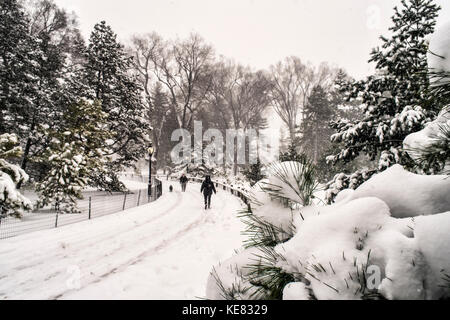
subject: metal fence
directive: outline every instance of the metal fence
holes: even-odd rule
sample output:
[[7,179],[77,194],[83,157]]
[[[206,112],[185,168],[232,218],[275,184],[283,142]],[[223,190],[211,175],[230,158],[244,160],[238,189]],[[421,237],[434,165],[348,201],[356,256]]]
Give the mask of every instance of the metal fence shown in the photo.
[[19,219],[12,217],[7,217],[0,220],[0,239],[4,239],[13,237],[31,232],[59,227],[119,212],[155,201],[162,195],[162,181],[153,177],[151,196],[148,195],[148,189],[136,190],[124,193],[120,192],[116,193],[102,192],[87,192],[83,193],[84,199],[78,201],[78,207],[82,213],[70,214],[62,214],[50,209],[41,210],[33,212],[27,212]]

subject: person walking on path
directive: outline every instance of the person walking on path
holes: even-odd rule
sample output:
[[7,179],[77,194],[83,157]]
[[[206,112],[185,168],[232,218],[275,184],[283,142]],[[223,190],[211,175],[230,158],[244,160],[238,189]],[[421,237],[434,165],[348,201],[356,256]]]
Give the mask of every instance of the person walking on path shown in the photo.
[[181,189],[182,187],[182,192],[186,192],[187,182],[188,184],[188,179],[185,174],[183,174],[180,179]]
[[211,201],[212,193],[216,194],[216,189],[213,182],[212,183],[211,178],[208,174],[203,182],[201,188],[201,192],[203,192],[205,203],[205,210],[211,208]]

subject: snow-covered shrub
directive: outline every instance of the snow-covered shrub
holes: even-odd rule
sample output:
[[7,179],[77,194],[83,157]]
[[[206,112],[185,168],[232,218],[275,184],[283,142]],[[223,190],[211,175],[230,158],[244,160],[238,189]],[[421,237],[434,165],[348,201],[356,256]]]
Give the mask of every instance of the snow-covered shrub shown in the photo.
[[[254,208],[255,216],[276,228],[266,230],[265,236],[248,234],[256,241],[249,241],[250,249],[238,252],[231,260],[223,262],[215,271],[208,281],[207,297],[214,299],[360,299],[438,299],[450,297],[450,287],[448,283],[450,272],[450,201],[448,197],[450,190],[450,179],[446,176],[424,176],[411,173],[396,165],[374,176],[355,190],[349,190],[340,194],[333,205],[311,205],[298,208],[290,206],[285,207],[277,201],[271,201],[270,193],[258,188],[258,183],[253,190],[255,198],[260,202]],[[283,238],[272,236],[276,241],[264,244],[260,239],[271,239],[270,234],[280,235],[279,231],[287,227],[289,221],[290,235]],[[288,198],[293,196],[288,183],[281,188]],[[240,292],[234,295],[224,295],[223,292]]]
[[440,113],[436,120],[427,124],[423,130],[409,135],[404,141],[404,147],[412,159],[416,162],[418,167],[426,172],[438,173],[441,172],[448,174],[450,171],[450,106],[446,106]]
[[56,210],[67,213],[79,212],[76,204],[77,200],[82,198],[82,190],[89,184],[107,190],[125,189],[124,185],[119,180],[115,171],[115,167],[108,167],[111,162],[109,155],[111,151],[107,144],[112,134],[107,130],[106,123],[107,114],[103,112],[100,101],[91,102],[82,100],[77,103],[69,105],[65,113],[60,127],[55,129],[41,128],[41,133],[49,138],[50,144],[39,160],[50,167],[49,171],[42,181],[37,186],[37,190],[40,196],[38,206],[54,205]]
[[54,205],[57,212],[70,213],[76,213],[80,212],[77,206],[77,200],[82,198],[82,190],[87,186],[89,173],[87,169],[85,157],[80,153],[74,142],[61,145],[59,141],[55,139],[52,141],[53,147],[47,150],[48,155],[46,162],[52,167],[44,180],[38,184],[36,189],[39,194],[40,198],[37,206],[42,207],[50,205]]
[[249,282],[248,275],[249,271],[246,267],[254,262],[261,253],[257,248],[254,247],[237,251],[235,255],[214,268],[209,277],[206,289],[206,295],[208,299],[215,300],[251,300],[257,289]]
[[21,155],[22,151],[18,144],[18,139],[16,135],[12,134],[4,134],[0,136],[0,209],[1,207],[0,216],[0,220],[5,217],[10,215],[11,216],[20,217],[24,211],[31,210],[32,206],[30,201],[25,197],[16,189],[16,185],[21,182],[23,183],[28,180],[28,175],[19,167],[8,162],[7,159],[18,157]]
[[250,166],[243,171],[243,175],[246,177],[249,182],[251,186],[255,185],[256,183],[265,178],[265,176],[263,172],[264,168],[264,167],[259,159],[258,159],[257,163],[249,165]]
[[351,174],[340,173],[336,175],[333,180],[327,183],[325,188],[326,190],[326,200],[328,204],[333,203],[337,198],[340,193],[344,190],[353,189],[353,190],[357,188],[375,174],[376,170],[361,169]]
[[308,204],[312,202],[314,192],[318,185],[315,178],[314,166],[305,159],[302,163],[292,161],[279,163],[275,163],[268,167],[266,174],[267,178],[260,181],[250,189],[252,208],[241,213],[241,217],[247,226],[245,233],[249,238],[245,244],[246,250],[242,251],[233,258],[217,267],[211,275],[208,284],[208,298],[267,299],[281,299],[284,286],[297,279],[294,274],[285,271],[277,264],[279,260],[283,260],[283,256],[274,251],[275,246],[292,238],[294,234],[292,222],[294,208],[300,204]]

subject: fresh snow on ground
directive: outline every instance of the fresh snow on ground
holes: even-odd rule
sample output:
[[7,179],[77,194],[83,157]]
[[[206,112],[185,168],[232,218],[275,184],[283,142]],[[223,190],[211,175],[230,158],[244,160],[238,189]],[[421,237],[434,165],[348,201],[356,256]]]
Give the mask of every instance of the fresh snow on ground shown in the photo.
[[203,200],[198,183],[189,185],[186,193],[181,193],[177,184],[173,193],[168,192],[168,183],[164,183],[164,194],[158,201],[137,208],[60,228],[36,232],[1,241],[0,250],[0,299],[193,299],[205,297],[206,282],[212,267],[233,254],[234,249],[241,247],[243,225],[236,215],[242,204],[239,199],[220,189],[213,199],[211,211],[202,210]]

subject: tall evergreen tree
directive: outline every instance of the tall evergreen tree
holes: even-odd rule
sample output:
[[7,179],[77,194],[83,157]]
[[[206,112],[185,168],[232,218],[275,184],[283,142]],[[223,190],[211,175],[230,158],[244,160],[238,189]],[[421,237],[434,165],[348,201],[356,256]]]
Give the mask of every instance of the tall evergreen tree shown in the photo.
[[[143,102],[141,95],[142,89],[136,78],[128,73],[132,67],[132,58],[127,55],[123,47],[117,40],[117,36],[104,21],[94,26],[86,53],[86,60],[81,81],[88,86],[86,94],[88,98],[100,100],[103,110],[107,115],[108,130],[113,134],[109,146],[114,159],[109,165],[109,181],[117,181],[116,173],[126,166],[133,166],[136,161],[143,157],[147,149],[150,127],[145,115]],[[110,187],[102,185],[103,188]]]
[[320,86],[315,86],[312,90],[309,100],[304,109],[305,116],[300,128],[301,134],[301,144],[306,153],[312,161],[316,164],[323,153],[329,146],[330,137],[333,132],[329,125],[330,122],[336,113],[333,107],[332,107],[328,92],[327,92]]
[[3,56],[0,62],[0,75],[2,86],[0,97],[2,108],[2,113],[0,117],[0,132],[16,133],[23,147],[21,163],[21,168],[30,173],[33,178],[37,178],[44,169],[40,163],[33,161],[33,158],[38,157],[45,149],[49,142],[46,136],[38,134],[39,126],[44,125],[51,127],[60,114],[65,112],[67,104],[63,100],[64,95],[68,95],[69,91],[63,90],[63,84],[68,81],[67,66],[68,58],[74,51],[72,41],[82,38],[76,26],[76,19],[69,16],[64,10],[59,8],[50,0],[40,0],[31,2],[26,11],[16,0],[1,1],[1,43]]
[[[333,126],[338,132],[332,136],[332,141],[343,145],[343,150],[328,159],[333,162],[342,161],[347,162],[356,159],[361,153],[368,155],[371,160],[378,160],[378,170],[383,170],[396,163],[407,165],[411,162],[402,147],[402,142],[407,135],[421,129],[430,117],[434,117],[438,111],[435,105],[427,103],[429,88],[428,68],[426,59],[428,47],[426,37],[433,32],[437,16],[440,9],[432,0],[402,0],[402,9],[395,7],[392,19],[393,25],[390,29],[393,35],[389,38],[381,37],[382,46],[373,50],[369,61],[376,64],[376,73],[361,81],[341,83],[340,89],[348,101],[356,99],[361,99],[364,115],[363,119],[355,122],[344,120],[335,122]],[[371,175],[360,175],[368,177]]]
[[77,104],[70,105],[62,117],[60,127],[56,130],[44,129],[44,134],[50,138],[51,142],[41,159],[45,164],[49,166],[49,170],[43,181],[38,184],[37,190],[40,194],[39,206],[54,205],[57,210],[68,213],[78,212],[76,201],[82,198],[81,192],[87,185],[95,183],[104,176],[105,166],[109,159],[105,156],[109,150],[105,147],[105,143],[111,136],[107,130],[106,120],[108,116],[101,109],[100,102],[91,103],[82,101]]
[[26,134],[22,131],[26,131],[29,129],[23,125],[26,120],[35,113],[35,101],[40,90],[38,86],[38,75],[39,61],[43,58],[37,41],[30,36],[29,31],[29,21],[25,14],[23,9],[17,0],[1,0],[0,5],[0,106],[0,133],[15,133],[21,138]]
[[[157,83],[152,93],[151,102],[151,106],[152,108],[148,110],[148,117],[150,122],[150,126],[153,128],[152,133],[153,133],[152,140],[153,145],[155,148],[155,152],[153,156],[159,165],[159,160],[163,160],[161,166],[165,164],[164,158],[164,154],[170,152],[170,143],[168,146],[164,141],[162,144],[164,130],[168,123],[168,119],[171,112],[167,95],[163,92],[161,84]],[[172,130],[176,130],[175,126]]]

